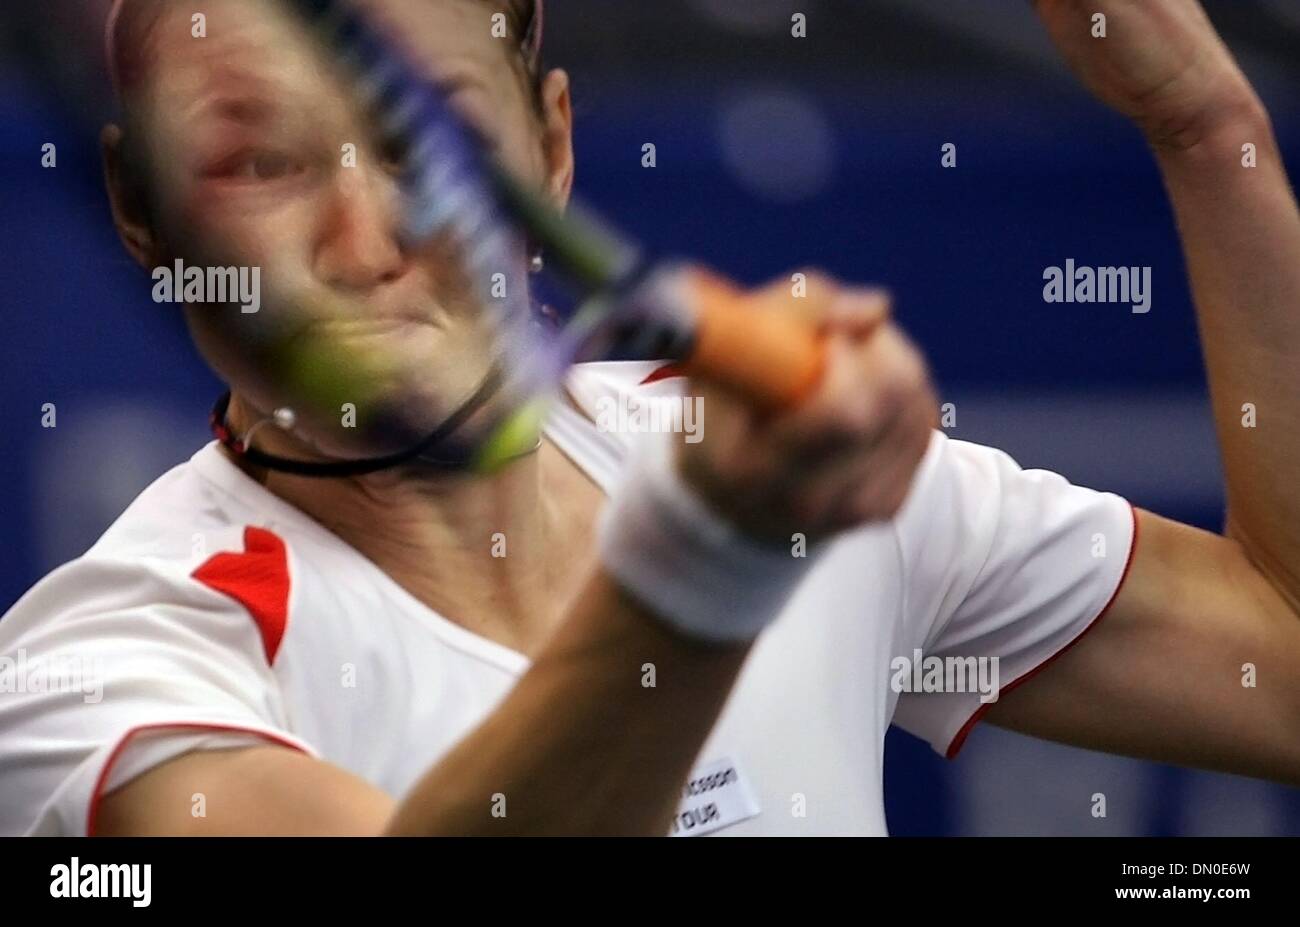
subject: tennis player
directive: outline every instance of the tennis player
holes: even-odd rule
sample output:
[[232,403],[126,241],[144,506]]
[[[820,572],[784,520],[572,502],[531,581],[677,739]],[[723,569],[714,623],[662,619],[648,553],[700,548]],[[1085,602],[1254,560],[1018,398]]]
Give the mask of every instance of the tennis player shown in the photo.
[[[1300,459],[1295,356],[1300,345],[1300,221],[1263,108],[1194,0],[1040,2],[1037,7],[1056,43],[1084,81],[1146,131],[1175,205],[1204,337],[1231,512],[1223,537],[1177,524],[931,429],[933,400],[921,360],[888,320],[882,298],[814,277],[807,300],[791,300],[788,281],[766,291],[767,311],[800,313],[825,330],[832,358],[819,394],[777,419],[756,416],[743,400],[638,363],[577,367],[537,449],[493,476],[454,476],[416,464],[363,477],[317,481],[242,460],[243,441],[292,459],[332,458],[331,435],[268,425],[284,397],[199,306],[185,309],[200,352],[232,389],[211,443],[145,491],[87,554],[44,578],[0,623],[0,653],[21,654],[29,675],[64,664],[95,670],[103,698],[64,686],[31,686],[0,698],[0,834],[483,834],[554,833],[883,834],[882,753],[886,727],[896,722],[952,757],[978,719],[1069,744],[1295,782],[1300,772],[1300,495],[1289,478]],[[155,0],[126,0],[111,29],[125,118],[103,134],[115,223],[129,252],[147,269],[220,251],[360,303],[366,313],[331,332],[342,352],[381,342],[442,344],[451,371],[461,316],[448,304],[437,260],[405,249],[395,232],[395,186],[382,152],[364,151],[357,169],[338,169],[338,147],[363,135],[298,32],[257,0],[211,0],[205,40],[192,40],[190,14]],[[365,6],[420,51],[509,167],[563,204],[573,179],[568,78],[540,67],[541,4],[509,4],[511,51],[488,28],[493,5],[477,0],[368,0]],[[708,430],[697,444],[670,434],[636,442],[595,425],[602,402],[681,394],[704,395]],[[916,654],[998,668],[993,693],[948,679],[940,691],[915,691],[893,667]],[[1092,37],[1095,12],[1108,16],[1106,39]]]

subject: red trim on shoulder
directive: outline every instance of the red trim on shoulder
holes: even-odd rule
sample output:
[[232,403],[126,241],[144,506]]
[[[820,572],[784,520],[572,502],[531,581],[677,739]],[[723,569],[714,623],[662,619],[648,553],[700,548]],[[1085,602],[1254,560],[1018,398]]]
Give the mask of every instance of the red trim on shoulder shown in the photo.
[[248,525],[243,533],[244,551],[239,553],[223,552],[213,556],[192,572],[192,578],[238,602],[248,610],[259,630],[268,664],[273,664],[286,629],[290,586],[286,549],[283,541],[270,530]]
[[657,368],[644,378],[639,385],[646,386],[663,380],[681,377],[686,375],[677,364],[669,363]]
[[132,727],[121,737],[110,753],[98,775],[89,802],[86,821],[86,836],[94,836],[103,792],[111,772],[127,746],[138,734],[160,730],[226,732],[243,733],[260,737],[269,742],[300,752],[304,752],[301,747],[287,739],[266,731],[235,725],[227,725],[215,723],[175,723],[162,722]]
[[[1098,614],[1083,630],[1061,649],[1034,668],[1001,689],[999,698],[1013,690],[1036,675],[1072,648],[1097,626],[1117,599],[1130,572],[1138,542],[1138,522],[1136,509],[1130,502],[1130,510],[1133,521],[1133,537],[1124,568],[1118,583],[1108,601]],[[971,716],[957,733],[950,744],[945,754],[946,759],[954,759],[972,730],[995,702],[982,704]]]

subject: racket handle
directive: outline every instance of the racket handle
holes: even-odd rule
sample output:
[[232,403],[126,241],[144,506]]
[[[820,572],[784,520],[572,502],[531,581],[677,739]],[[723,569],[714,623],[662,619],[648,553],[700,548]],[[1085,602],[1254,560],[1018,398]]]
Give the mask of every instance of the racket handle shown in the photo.
[[771,409],[792,409],[814,393],[826,366],[826,348],[812,324],[788,314],[780,314],[758,304],[759,300],[723,278],[693,267],[685,271],[695,330],[692,351],[679,366],[686,375],[695,375],[733,389]]

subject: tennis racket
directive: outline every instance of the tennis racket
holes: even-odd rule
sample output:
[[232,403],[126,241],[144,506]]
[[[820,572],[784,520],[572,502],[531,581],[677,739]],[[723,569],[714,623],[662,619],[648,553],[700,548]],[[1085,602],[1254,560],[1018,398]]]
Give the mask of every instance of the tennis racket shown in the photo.
[[[642,248],[576,209],[560,212],[493,161],[475,130],[457,113],[445,89],[418,66],[397,41],[344,0],[279,0],[315,37],[332,71],[350,91],[386,150],[400,152],[401,232],[408,247],[431,246],[456,257],[460,282],[482,311],[470,342],[481,366],[432,422],[397,388],[383,348],[342,354],[331,340],[278,329],[273,312],[257,320],[239,319],[241,334],[264,366],[277,372],[279,388],[297,411],[328,412],[348,403],[364,412],[366,429],[386,452],[363,458],[327,461],[294,461],[272,456],[229,434],[222,436],[252,462],[305,475],[327,476],[369,472],[416,460],[473,472],[489,472],[535,445],[549,406],[571,364],[612,359],[664,359],[688,374],[728,387],[771,409],[794,406],[814,390],[824,367],[823,347],[814,329],[789,316],[759,311],[739,289],[722,278],[679,261],[652,259]],[[566,296],[541,313],[518,269],[525,242],[545,251],[548,292]],[[346,319],[364,311],[340,299],[271,282],[270,302],[312,302],[318,318]]]

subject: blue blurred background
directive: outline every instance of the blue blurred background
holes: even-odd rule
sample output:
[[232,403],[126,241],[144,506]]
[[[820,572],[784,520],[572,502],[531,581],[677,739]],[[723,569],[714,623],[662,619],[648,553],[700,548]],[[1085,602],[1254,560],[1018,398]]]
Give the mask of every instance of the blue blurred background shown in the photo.
[[[750,283],[808,264],[894,289],[900,319],[925,350],[957,418],[950,435],[1003,447],[1026,466],[1047,467],[1177,519],[1216,529],[1223,515],[1218,463],[1184,268],[1158,175],[1136,131],[1082,93],[1061,66],[1022,0],[658,0],[654,3],[549,0],[546,57],[574,76],[580,196],[660,250],[698,257]],[[0,413],[0,612],[46,571],[83,551],[145,485],[207,440],[206,414],[219,386],[149,297],[147,277],[130,263],[113,234],[102,191],[95,130],[105,114],[97,46],[103,2],[51,0],[11,5],[0,16],[0,295],[5,315]],[[1046,744],[981,726],[951,764],[905,733],[890,732],[886,765],[888,821],[894,834],[1300,834],[1298,792],[1239,778],[1183,771]],[[1222,1],[1206,5],[1267,102],[1293,171],[1300,163],[1300,0]],[[1152,309],[1136,315],[1123,305],[1044,304],[1042,271],[1069,258],[1086,265],[1151,265]],[[43,144],[57,144],[58,168],[41,168]],[[791,15],[807,15],[807,38],[791,38]],[[940,147],[956,144],[957,167],[940,168]],[[58,428],[40,427],[45,403],[56,404]],[[1107,818],[1089,814],[1095,792],[1107,795]],[[656,145],[656,168],[641,167],[646,143]]]

